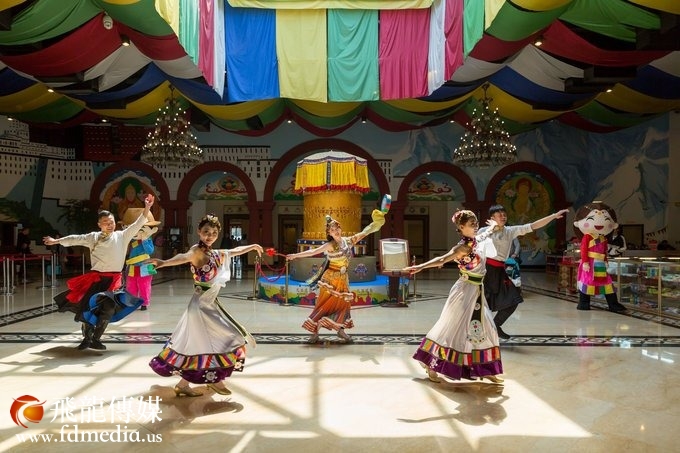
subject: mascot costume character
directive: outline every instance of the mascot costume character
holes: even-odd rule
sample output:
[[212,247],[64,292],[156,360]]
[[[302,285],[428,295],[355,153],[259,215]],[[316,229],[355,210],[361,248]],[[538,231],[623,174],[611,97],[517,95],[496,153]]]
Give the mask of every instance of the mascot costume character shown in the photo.
[[578,310],[590,310],[590,300],[592,295],[600,294],[605,296],[610,311],[618,313],[624,312],[626,308],[618,301],[611,277],[607,272],[607,247],[608,243],[607,236],[618,227],[616,216],[615,212],[608,206],[601,202],[596,201],[585,205],[577,211],[574,223],[574,229],[576,236],[581,238],[580,247],[580,260],[577,277],[577,286],[579,294]]
[[[126,259],[125,282],[126,290],[133,295],[141,298],[143,302],[140,309],[146,311],[150,303],[152,278],[157,272],[152,264],[143,264],[144,261],[150,258],[154,251],[154,244],[151,238],[158,230],[158,226],[161,222],[154,219],[153,214],[149,213],[147,217],[147,221],[130,243],[130,247],[127,260]],[[140,215],[142,210],[138,208],[128,208],[125,212],[122,223],[125,225],[132,220],[136,219]]]

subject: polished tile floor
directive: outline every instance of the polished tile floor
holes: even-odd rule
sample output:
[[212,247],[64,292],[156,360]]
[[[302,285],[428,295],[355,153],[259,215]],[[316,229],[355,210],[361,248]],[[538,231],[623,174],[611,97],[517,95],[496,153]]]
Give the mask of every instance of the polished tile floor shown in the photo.
[[65,280],[43,285],[39,277],[0,297],[0,383],[0,451],[102,452],[185,452],[203,450],[231,452],[456,452],[677,452],[677,430],[680,425],[680,332],[678,322],[635,312],[620,316],[595,307],[589,312],[578,312],[573,298],[555,293],[556,281],[541,272],[523,273],[525,301],[504,327],[513,337],[501,344],[505,385],[474,381],[431,383],[411,356],[422,337],[437,319],[456,272],[447,269],[424,272],[411,288],[408,308],[373,307],[354,310],[353,344],[341,344],[330,334],[322,344],[307,345],[301,325],[310,309],[253,300],[253,275],[228,283],[221,295],[231,313],[255,335],[258,347],[250,348],[244,372],[234,374],[226,383],[234,393],[226,398],[209,391],[197,398],[175,397],[172,389],[177,379],[156,376],[147,365],[163,344],[184,309],[192,291],[187,273],[164,269],[154,280],[152,306],[110,326],[104,337],[107,351],[78,351],[79,327],[69,314],[55,312],[50,297],[65,288]]

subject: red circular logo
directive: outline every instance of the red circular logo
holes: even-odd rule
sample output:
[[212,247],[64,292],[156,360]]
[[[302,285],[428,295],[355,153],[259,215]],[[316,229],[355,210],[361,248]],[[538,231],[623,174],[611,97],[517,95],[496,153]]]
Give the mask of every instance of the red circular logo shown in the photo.
[[26,421],[34,423],[38,423],[41,421],[44,414],[44,409],[42,405],[46,402],[41,402],[36,398],[30,395],[25,395],[18,398],[14,399],[14,403],[11,405],[10,412],[13,421],[18,425],[27,428],[27,426],[22,422],[22,418]]

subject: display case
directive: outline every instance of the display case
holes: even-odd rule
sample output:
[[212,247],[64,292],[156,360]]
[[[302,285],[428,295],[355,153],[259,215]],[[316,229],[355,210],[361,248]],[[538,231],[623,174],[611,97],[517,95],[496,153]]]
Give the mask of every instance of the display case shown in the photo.
[[610,259],[608,270],[617,289],[618,297],[620,302],[633,308],[665,316],[680,318],[680,260],[676,259],[660,260],[653,260],[622,258]]

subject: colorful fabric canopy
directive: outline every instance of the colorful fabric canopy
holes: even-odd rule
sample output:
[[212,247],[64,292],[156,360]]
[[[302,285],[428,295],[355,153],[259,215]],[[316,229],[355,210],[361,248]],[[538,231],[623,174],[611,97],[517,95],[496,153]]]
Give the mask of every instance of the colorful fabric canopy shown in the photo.
[[265,134],[290,118],[319,137],[334,136],[364,118],[391,132],[456,121],[464,124],[484,93],[480,85],[489,81],[493,101],[511,134],[526,131],[549,119],[600,133],[632,126],[680,107],[680,27],[672,15],[680,15],[680,3],[667,0],[323,0],[92,0],[32,1],[8,0],[0,2],[0,9],[12,15],[10,30],[0,31],[0,114],[47,127],[69,127],[101,117],[132,124],[151,125],[173,85],[187,107],[202,111],[218,128],[249,135]]

